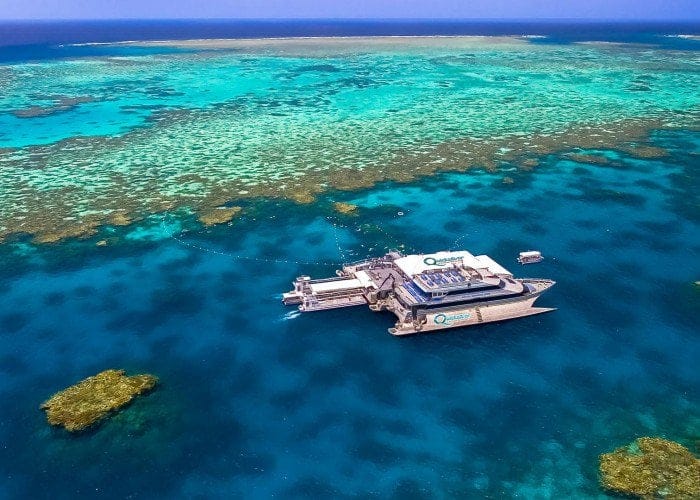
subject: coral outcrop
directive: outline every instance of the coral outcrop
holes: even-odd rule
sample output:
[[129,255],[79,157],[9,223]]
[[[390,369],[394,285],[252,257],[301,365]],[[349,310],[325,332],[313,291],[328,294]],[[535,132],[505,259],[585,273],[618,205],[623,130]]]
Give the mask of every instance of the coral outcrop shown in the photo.
[[67,430],[73,432],[80,431],[87,428],[110,415],[114,411],[126,405],[135,397],[149,391],[154,388],[158,381],[156,377],[147,374],[127,376],[124,370],[109,369],[87,378],[55,394],[48,400],[42,404],[40,408],[46,411],[47,419],[51,425],[63,426]]
[[241,207],[234,206],[236,207],[218,207],[201,214],[199,217],[200,222],[207,226],[221,224],[230,222],[233,218],[236,215],[241,211]]
[[567,153],[568,158],[578,163],[590,164],[599,165],[609,165],[612,163],[610,159],[604,156],[599,154],[595,154],[575,153]]
[[124,226],[129,225],[132,221],[130,217],[122,210],[116,211],[110,214],[108,219],[109,223],[118,226]]
[[664,498],[669,499],[685,499],[700,498],[700,461],[688,449],[677,443],[659,438],[641,437],[628,446],[619,448],[612,452],[599,455],[599,467],[602,487],[614,492],[644,499]]
[[348,215],[355,214],[358,208],[356,205],[344,202],[335,202],[334,205],[335,210],[343,214]]

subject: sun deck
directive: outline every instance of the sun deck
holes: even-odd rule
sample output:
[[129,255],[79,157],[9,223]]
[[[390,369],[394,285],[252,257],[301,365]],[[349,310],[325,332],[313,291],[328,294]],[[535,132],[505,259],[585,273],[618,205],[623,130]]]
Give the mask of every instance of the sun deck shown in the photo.
[[428,292],[446,290],[463,287],[469,282],[470,278],[462,270],[455,268],[450,269],[433,271],[426,271],[414,277],[414,282],[424,291]]
[[397,289],[401,299],[405,302],[407,306],[425,306],[429,307],[433,306],[494,300],[494,299],[511,297],[519,295],[525,291],[522,285],[516,282],[511,283],[502,283],[502,286],[492,283],[480,282],[466,283],[466,287],[463,286],[449,294],[435,296],[422,290],[415,281],[407,282]]

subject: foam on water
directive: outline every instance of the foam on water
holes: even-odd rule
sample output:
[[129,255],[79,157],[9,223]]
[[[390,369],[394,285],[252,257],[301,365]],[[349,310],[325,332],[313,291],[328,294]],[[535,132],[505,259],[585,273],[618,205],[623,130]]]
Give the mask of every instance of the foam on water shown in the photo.
[[285,320],[285,321],[294,319],[300,316],[301,312],[299,311],[291,311],[285,314],[284,313],[283,320]]

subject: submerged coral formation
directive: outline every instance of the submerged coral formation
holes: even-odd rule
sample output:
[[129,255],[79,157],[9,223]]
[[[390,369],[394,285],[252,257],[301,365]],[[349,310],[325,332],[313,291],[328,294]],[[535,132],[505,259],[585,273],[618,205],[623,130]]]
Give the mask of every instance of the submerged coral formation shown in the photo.
[[121,210],[117,211],[113,212],[109,215],[108,222],[113,225],[118,226],[123,226],[131,224],[131,218]]
[[105,418],[112,412],[128,404],[133,398],[154,388],[158,381],[156,377],[146,374],[127,376],[124,370],[118,370],[110,369],[85,379],[74,385],[53,395],[50,399],[43,403],[40,408],[46,411],[48,422],[52,425],[62,426],[67,430],[73,432],[82,430]]
[[30,118],[48,116],[58,113],[71,110],[83,103],[93,102],[95,99],[90,96],[84,96],[74,97],[57,95],[59,96],[39,96],[38,100],[46,100],[52,103],[46,106],[34,105],[26,108],[13,110],[12,114],[19,118]]
[[670,499],[683,499],[700,498],[700,461],[688,449],[677,443],[660,438],[642,437],[628,446],[619,448],[612,452],[600,455],[600,465],[601,483],[604,488],[619,493],[649,499],[662,497]]
[[612,162],[607,157],[597,154],[572,153],[568,153],[567,157],[574,161],[578,163],[582,163],[600,165],[608,165]]
[[335,210],[342,214],[348,215],[357,213],[357,207],[356,205],[344,202],[335,202],[334,205]]
[[233,217],[241,211],[241,207],[218,207],[201,214],[199,217],[200,222],[206,226],[227,223],[231,221]]
[[668,151],[662,148],[653,146],[636,144],[623,149],[628,153],[639,158],[656,159],[663,158],[668,156]]

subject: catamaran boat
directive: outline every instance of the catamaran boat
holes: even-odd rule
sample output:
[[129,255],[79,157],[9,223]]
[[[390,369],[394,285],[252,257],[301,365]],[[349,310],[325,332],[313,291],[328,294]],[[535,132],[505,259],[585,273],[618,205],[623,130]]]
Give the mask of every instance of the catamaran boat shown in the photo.
[[389,311],[397,316],[397,322],[388,332],[394,335],[405,335],[475,325],[544,313],[556,309],[533,306],[538,297],[556,283],[550,279],[517,278],[487,255],[473,255],[467,251],[443,251],[431,254],[402,255],[398,252],[391,252],[381,257],[361,261],[345,265],[332,278],[312,279],[308,276],[300,276],[293,283],[294,289],[283,294],[283,302],[288,305],[297,305],[302,312],[366,305],[373,311]]

